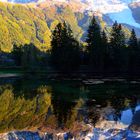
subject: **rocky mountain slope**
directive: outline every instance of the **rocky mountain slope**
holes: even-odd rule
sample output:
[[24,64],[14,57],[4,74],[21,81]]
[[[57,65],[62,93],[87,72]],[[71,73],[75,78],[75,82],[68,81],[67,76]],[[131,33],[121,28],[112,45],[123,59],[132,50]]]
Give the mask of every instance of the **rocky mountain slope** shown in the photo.
[[140,24],[140,14],[139,16],[140,10],[140,2],[137,2],[130,4],[129,8],[130,6],[132,13],[132,14],[136,22]]

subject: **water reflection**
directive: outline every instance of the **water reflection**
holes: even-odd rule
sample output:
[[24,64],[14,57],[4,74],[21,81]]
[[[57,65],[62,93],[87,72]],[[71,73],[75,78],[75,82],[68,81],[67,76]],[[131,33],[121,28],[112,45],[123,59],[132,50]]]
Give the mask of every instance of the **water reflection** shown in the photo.
[[120,121],[125,124],[127,125],[131,124],[133,115],[134,115],[131,108],[123,111],[122,110],[121,116],[121,120]]
[[76,131],[82,129],[80,123],[89,123],[96,127],[100,125],[105,121],[112,121],[119,122],[125,125],[130,125],[133,129],[137,128],[138,129],[140,125],[140,96],[139,92],[140,90],[140,86],[136,84],[131,85],[124,83],[110,83],[98,85],[90,86],[85,85],[78,81],[50,81],[41,79],[41,80],[38,79],[36,80],[15,79],[10,81],[5,81],[0,84],[0,133],[13,130],[21,130],[26,129],[31,130],[38,129],[44,131],[52,129],[58,129],[71,130]]

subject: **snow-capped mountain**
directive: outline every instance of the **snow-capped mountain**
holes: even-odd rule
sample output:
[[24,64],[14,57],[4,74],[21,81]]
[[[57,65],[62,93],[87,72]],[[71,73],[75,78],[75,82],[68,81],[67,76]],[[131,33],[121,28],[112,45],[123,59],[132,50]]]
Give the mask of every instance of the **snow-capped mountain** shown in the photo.
[[103,13],[115,12],[120,11],[123,9],[127,8],[130,3],[139,2],[140,2],[140,0],[0,0],[3,1],[7,2],[20,3],[40,3],[50,1],[52,1],[52,3],[55,2],[60,2],[72,4],[70,3],[77,3],[78,1],[79,5],[82,4],[88,5],[84,7],[90,9],[88,10],[92,10],[97,11],[98,10],[102,12]]
[[77,3],[80,5],[78,6],[85,5],[81,8],[84,10],[98,11],[104,14],[118,12],[120,12],[126,9],[128,9],[128,5],[131,3],[138,2],[140,2],[140,0],[0,0],[0,1],[16,3],[20,3],[24,4],[29,3],[34,3],[36,4],[41,3],[52,2],[52,4],[55,4],[60,2],[61,3],[73,4]]
[[[103,15],[108,15],[113,22],[115,21],[119,21],[117,22],[128,25],[136,28],[140,28],[140,24],[136,22],[136,20],[134,19],[132,11],[129,5],[131,5],[131,4],[140,2],[140,0],[68,0],[70,1],[64,0],[65,2],[70,3],[73,1],[78,1],[80,6],[80,2],[82,6],[84,4],[82,11],[87,10],[97,12],[102,14]],[[59,1],[57,0],[55,0],[57,1]],[[59,0],[60,1],[62,0]]]
[[58,5],[62,4],[71,5],[73,11],[74,10],[80,12],[89,11],[97,13],[100,13],[101,17],[103,15],[107,15],[113,22],[117,20],[120,23],[125,24],[132,27],[139,28],[140,30],[140,21],[138,24],[137,22],[139,21],[135,20],[137,16],[136,14],[134,19],[132,8],[129,6],[134,3],[140,3],[140,0],[0,0],[3,1],[7,2],[18,3],[27,4],[32,3],[38,6],[38,5],[42,5],[44,8],[44,4],[46,6]]

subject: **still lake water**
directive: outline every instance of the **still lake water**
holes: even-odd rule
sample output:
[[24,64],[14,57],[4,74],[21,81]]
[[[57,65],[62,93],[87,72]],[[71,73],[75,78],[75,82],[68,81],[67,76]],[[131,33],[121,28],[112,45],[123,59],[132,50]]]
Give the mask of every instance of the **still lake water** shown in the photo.
[[124,126],[128,127],[135,131],[140,131],[139,126],[140,128],[140,83],[124,81],[120,82],[107,81],[103,83],[97,84],[86,84],[81,80],[78,81],[74,80],[50,80],[38,78],[4,78],[0,80],[0,133],[2,133],[19,130],[28,130],[32,131],[36,130],[44,132],[47,131],[52,133],[55,131],[72,131],[74,134],[79,131],[85,130],[82,124],[89,124],[95,127],[106,127],[107,123],[103,126],[102,122],[103,123],[108,122],[116,122],[113,124],[120,123],[119,128],[125,128]]

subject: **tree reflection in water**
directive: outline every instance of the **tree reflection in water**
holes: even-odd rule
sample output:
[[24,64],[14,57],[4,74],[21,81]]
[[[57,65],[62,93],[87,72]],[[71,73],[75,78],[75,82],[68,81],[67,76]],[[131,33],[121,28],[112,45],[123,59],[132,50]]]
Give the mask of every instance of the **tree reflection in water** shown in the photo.
[[140,94],[139,96],[140,86],[138,85],[132,85],[124,83],[111,83],[96,85],[85,86],[82,82],[78,81],[57,81],[39,80],[33,80],[15,79],[17,80],[6,81],[0,84],[0,133],[5,132],[13,130],[24,130],[22,129],[31,130],[35,130],[48,131],[60,129],[74,131],[86,130],[82,124],[85,123],[89,123],[96,127],[100,126],[102,122],[107,121],[113,121],[120,122],[133,128],[139,129],[140,121],[139,112],[140,108],[138,108],[139,104],[138,99],[139,101]]

